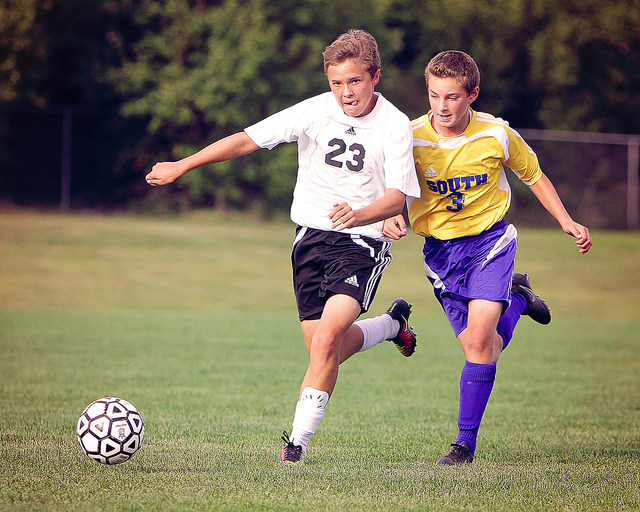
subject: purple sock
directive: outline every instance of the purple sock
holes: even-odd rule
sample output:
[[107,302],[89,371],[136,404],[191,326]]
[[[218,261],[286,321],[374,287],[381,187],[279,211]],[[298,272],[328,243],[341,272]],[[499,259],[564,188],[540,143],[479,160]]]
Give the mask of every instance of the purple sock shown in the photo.
[[484,364],[472,363],[467,360],[461,374],[460,387],[460,398],[458,423],[459,433],[456,441],[457,445],[463,442],[468,444],[471,450],[471,455],[475,452],[477,433],[494,384],[496,372],[496,363]]
[[503,351],[507,347],[511,339],[517,323],[524,312],[526,310],[527,304],[525,297],[521,294],[515,293],[511,295],[511,303],[503,315],[501,316],[497,326],[497,332],[502,337],[503,343]]

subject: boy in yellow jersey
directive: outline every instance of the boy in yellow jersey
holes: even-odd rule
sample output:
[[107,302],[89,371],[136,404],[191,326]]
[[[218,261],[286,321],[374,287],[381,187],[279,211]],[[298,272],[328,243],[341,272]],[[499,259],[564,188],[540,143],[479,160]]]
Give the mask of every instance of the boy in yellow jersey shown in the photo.
[[[458,426],[459,433],[449,452],[436,462],[445,465],[460,465],[472,462],[475,453],[477,432],[495,380],[497,360],[508,344],[521,315],[527,315],[543,325],[552,318],[546,303],[533,292],[526,274],[513,273],[517,243],[517,230],[504,220],[510,201],[510,190],[502,164],[512,169],[556,219],[564,231],[575,238],[580,253],[586,253],[592,244],[588,229],[571,219],[551,182],[541,170],[535,153],[506,122],[489,114],[474,111],[469,107],[478,96],[480,76],[476,63],[468,54],[458,51],[446,51],[438,54],[428,64],[425,75],[431,111],[414,121],[414,158],[422,196],[409,203],[409,219],[415,233],[425,237],[423,253],[426,273],[467,358],[461,374]],[[383,234],[397,240],[406,234],[406,225],[401,215],[385,221]]]

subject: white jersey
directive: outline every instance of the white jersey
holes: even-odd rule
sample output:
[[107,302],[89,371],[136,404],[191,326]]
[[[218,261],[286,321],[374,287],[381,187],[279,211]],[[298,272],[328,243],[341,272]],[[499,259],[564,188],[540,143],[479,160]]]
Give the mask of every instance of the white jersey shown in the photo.
[[[388,188],[396,189],[411,197],[420,197],[420,190],[413,161],[412,130],[408,117],[378,93],[375,107],[367,116],[351,117],[343,112],[331,92],[326,92],[285,109],[244,130],[259,147],[271,149],[281,143],[298,142],[298,172],[290,215],[292,221],[299,225],[324,230],[331,230],[330,212],[336,203],[346,202],[354,210],[365,207],[383,196]],[[373,224],[344,230],[345,233],[360,234],[378,239],[382,237],[382,221]]]

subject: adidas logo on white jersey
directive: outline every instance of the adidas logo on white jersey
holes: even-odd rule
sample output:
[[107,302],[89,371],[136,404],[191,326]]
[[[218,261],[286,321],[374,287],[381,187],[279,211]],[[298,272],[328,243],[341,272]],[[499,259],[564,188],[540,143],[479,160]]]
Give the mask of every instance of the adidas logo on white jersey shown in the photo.
[[354,127],[351,127],[345,131],[345,134],[352,135],[356,135],[356,133]]
[[433,167],[429,167],[424,173],[424,176],[427,178],[431,178],[439,176],[439,175],[435,170]]
[[359,288],[359,284],[356,276],[354,275],[344,280],[344,282],[357,288]]

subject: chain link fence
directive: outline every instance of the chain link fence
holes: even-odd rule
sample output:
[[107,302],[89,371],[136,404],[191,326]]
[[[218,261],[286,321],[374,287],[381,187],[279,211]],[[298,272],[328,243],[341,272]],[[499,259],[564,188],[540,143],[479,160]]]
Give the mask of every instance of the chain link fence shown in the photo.
[[[524,129],[518,130],[538,156],[543,170],[555,185],[567,209],[574,219],[594,229],[636,230],[638,226],[638,216],[639,192],[638,187],[640,135],[632,135]],[[530,225],[554,225],[555,221],[530,195],[521,184],[515,184],[511,181],[514,191],[512,211],[517,214],[518,222]]]
[[[131,201],[131,188],[142,176],[140,169],[126,169],[126,162],[133,160],[131,156],[138,127],[124,124],[114,113],[77,111],[68,106],[44,109],[0,110],[4,118],[0,124],[0,197],[2,201],[18,205],[56,207],[61,209],[101,207],[122,208]],[[639,194],[638,188],[640,135],[631,135],[520,129],[520,133],[538,155],[542,168],[552,181],[569,212],[577,221],[595,229],[637,230],[639,226],[638,214]],[[556,227],[555,221],[517,178],[508,172],[513,192],[513,201],[509,216],[521,226]]]

